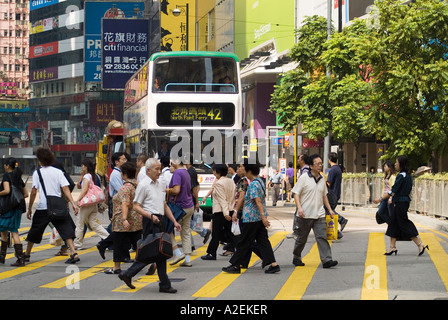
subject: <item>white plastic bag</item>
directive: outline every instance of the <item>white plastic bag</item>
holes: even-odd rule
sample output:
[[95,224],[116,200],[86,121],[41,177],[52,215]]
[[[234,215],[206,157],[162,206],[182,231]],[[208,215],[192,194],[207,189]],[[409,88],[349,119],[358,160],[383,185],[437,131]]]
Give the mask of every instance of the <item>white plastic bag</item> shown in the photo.
[[53,228],[52,231],[50,238],[50,245],[57,246],[61,246],[63,243],[63,241],[58,232],[56,228]]
[[240,235],[241,233],[239,225],[239,221],[238,220],[236,221],[232,221],[231,232],[236,236]]
[[196,210],[195,210],[191,220],[190,228],[194,231],[197,232],[202,232],[203,230],[203,211],[200,209]]

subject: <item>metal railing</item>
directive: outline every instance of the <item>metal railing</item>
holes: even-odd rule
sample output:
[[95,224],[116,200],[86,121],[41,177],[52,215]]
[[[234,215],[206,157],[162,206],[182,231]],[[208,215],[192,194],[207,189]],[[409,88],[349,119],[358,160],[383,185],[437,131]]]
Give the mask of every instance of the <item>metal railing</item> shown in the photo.
[[[413,186],[409,211],[425,214],[434,217],[443,217],[448,218],[448,181],[444,180],[428,179],[419,178],[421,179],[413,179]],[[340,203],[343,205],[364,206],[376,206],[370,201],[381,196],[383,181],[382,177],[365,178],[353,177],[344,177],[342,182]]]

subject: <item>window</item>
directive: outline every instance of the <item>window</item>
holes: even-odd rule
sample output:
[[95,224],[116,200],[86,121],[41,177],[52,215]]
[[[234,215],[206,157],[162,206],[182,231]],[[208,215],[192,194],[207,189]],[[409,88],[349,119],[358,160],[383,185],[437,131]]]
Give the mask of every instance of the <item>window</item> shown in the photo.
[[153,83],[158,82],[159,88],[153,85],[153,92],[157,91],[184,92],[210,92],[233,93],[238,92],[236,62],[232,58],[184,57],[174,57],[164,58],[162,57],[155,60],[155,70]]

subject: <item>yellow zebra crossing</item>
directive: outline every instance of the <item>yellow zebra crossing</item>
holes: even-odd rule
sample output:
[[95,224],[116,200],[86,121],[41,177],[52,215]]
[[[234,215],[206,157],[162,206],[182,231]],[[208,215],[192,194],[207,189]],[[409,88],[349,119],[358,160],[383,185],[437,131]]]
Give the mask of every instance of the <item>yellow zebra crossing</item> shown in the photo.
[[[386,236],[381,232],[369,232],[368,237],[368,243],[365,255],[362,285],[359,300],[389,300],[387,272],[388,261],[383,254],[386,249]],[[279,287],[278,292],[274,294],[275,300],[302,300],[309,286],[312,282],[316,272],[321,263],[316,243],[314,243],[308,253],[303,257],[304,267],[289,268],[282,268],[282,272],[290,272],[283,284]],[[433,231],[431,232],[421,232],[420,236],[423,242],[431,249],[425,252],[430,258],[448,294],[448,255],[444,247],[448,236]],[[218,298],[235,281],[240,277],[244,277],[245,269],[243,269],[241,274],[227,274],[217,270],[216,276],[212,276],[206,284],[195,289],[192,298]],[[54,281],[41,285],[40,288],[59,289],[75,284],[73,281],[96,281],[94,277],[106,268],[113,266],[113,260],[108,260],[88,268],[81,268],[76,275],[66,275]],[[30,271],[36,270],[57,262],[64,261],[67,257],[56,256],[34,262],[32,257],[32,262],[23,267],[9,269],[0,273],[0,280],[11,278]],[[137,289],[130,289],[125,285],[117,280],[118,287],[109,290],[116,293],[137,293],[148,285],[159,281],[157,274],[156,275],[135,277],[133,283]],[[271,243],[274,248],[285,239],[288,232],[276,232],[270,236]],[[48,244],[34,246],[32,253],[38,253],[55,247]],[[197,249],[197,255],[190,258],[194,260],[206,253],[207,245],[204,245]],[[98,255],[96,247],[77,252],[81,255],[93,254]],[[179,265],[172,266],[167,265],[167,274],[180,272]],[[259,259],[254,254],[248,267],[252,267]],[[338,268],[343,268],[344,261],[340,259]],[[91,232],[86,234],[86,239],[96,234]],[[14,254],[8,254],[7,259],[12,258]]]

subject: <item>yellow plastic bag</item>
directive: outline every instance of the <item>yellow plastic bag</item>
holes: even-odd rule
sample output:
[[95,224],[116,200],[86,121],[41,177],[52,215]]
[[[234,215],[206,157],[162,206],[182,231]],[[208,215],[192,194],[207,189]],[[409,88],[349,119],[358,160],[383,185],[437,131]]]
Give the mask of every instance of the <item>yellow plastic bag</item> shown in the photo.
[[327,233],[327,240],[337,240],[338,238],[338,215],[335,214],[332,219],[329,214],[326,215]]

